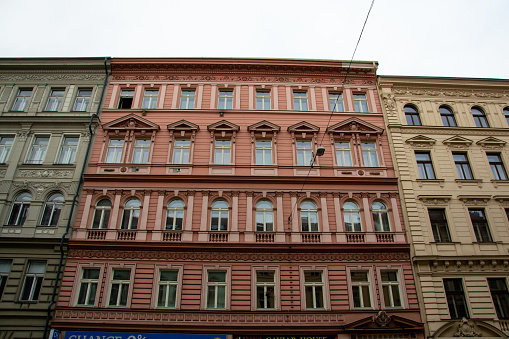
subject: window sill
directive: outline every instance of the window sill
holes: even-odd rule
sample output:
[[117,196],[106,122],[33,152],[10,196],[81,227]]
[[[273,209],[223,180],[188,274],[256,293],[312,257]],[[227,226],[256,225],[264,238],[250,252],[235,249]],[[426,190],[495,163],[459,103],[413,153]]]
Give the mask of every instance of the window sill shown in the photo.
[[484,181],[481,179],[455,179],[455,182],[460,183],[481,183]]

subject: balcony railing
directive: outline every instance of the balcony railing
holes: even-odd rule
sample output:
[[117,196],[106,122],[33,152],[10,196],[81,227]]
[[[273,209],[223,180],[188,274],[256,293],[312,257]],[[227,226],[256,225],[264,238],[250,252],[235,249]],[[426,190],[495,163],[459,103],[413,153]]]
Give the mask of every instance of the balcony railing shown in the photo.
[[106,239],[107,230],[88,230],[87,233],[87,239],[90,240],[102,240]]
[[167,231],[163,232],[163,241],[176,242],[180,242],[182,238],[182,233],[177,231],[178,232],[172,231]]
[[376,238],[378,243],[393,243],[394,241],[394,234],[390,233],[376,233]]
[[364,233],[348,233],[346,234],[347,242],[350,243],[364,243],[365,241],[365,237]]
[[302,242],[305,243],[319,243],[321,242],[321,238],[320,233],[301,233],[302,237]]
[[209,235],[209,242],[228,242],[229,238],[229,234],[225,232],[210,232]]
[[136,240],[136,235],[137,231],[135,230],[118,230],[117,236],[117,240],[128,241]]
[[256,233],[256,242],[265,243],[273,243],[275,238],[274,233]]

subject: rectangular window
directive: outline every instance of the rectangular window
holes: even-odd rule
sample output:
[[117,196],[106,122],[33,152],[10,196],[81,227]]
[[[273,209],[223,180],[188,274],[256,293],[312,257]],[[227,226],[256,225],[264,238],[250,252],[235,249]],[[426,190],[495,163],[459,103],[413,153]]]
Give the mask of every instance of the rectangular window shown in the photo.
[[132,90],[122,89],[120,95],[118,107],[120,109],[131,109],[133,103],[134,91],[135,90]]
[[509,319],[509,292],[507,288],[506,279],[504,278],[488,278],[488,283],[496,312],[499,319]]
[[226,309],[226,293],[227,283],[226,278],[227,272],[223,271],[207,271],[207,281],[206,286],[207,290],[206,301],[206,309]]
[[148,161],[150,150],[150,145],[151,141],[148,139],[137,139],[136,138],[133,152],[133,156],[132,163],[137,164],[144,164],[148,163]]
[[77,94],[73,108],[73,111],[86,111],[90,102],[92,91],[91,89],[80,89]]
[[400,288],[400,283],[398,277],[398,270],[381,270],[380,273],[381,277],[384,302],[386,308],[398,308],[402,307],[402,304]]
[[42,261],[28,261],[28,268],[26,273],[22,290],[20,297],[20,301],[37,301],[41,289],[46,267],[46,262]]
[[49,137],[35,137],[34,141],[32,145],[31,149],[26,162],[28,164],[42,164],[44,160],[48,145],[49,141]]
[[337,166],[344,167],[351,167],[352,165],[352,159],[351,154],[350,143],[348,142],[335,142],[335,146],[336,156]]
[[360,145],[362,146],[362,150],[364,166],[367,167],[379,167],[379,164],[377,154],[376,144],[373,142],[364,142]]
[[297,111],[308,111],[308,105],[307,92],[298,91],[294,91],[293,94],[294,110]]
[[272,141],[270,140],[256,140],[256,165],[272,165]]
[[194,89],[183,89],[181,92],[180,109],[194,109],[195,107],[195,93],[196,93]]
[[96,298],[98,283],[99,283],[100,269],[98,268],[83,268],[81,277],[80,282],[80,287],[77,301],[77,305],[82,306],[94,306]]
[[256,309],[275,309],[275,293],[276,289],[275,276],[275,271],[256,271]]
[[484,209],[469,209],[469,213],[470,217],[476,237],[478,242],[492,242],[492,238],[489,229],[487,221],[485,214]]
[[354,308],[371,308],[371,291],[369,276],[369,271],[350,271],[352,294],[353,303]]
[[451,242],[450,233],[449,235],[448,225],[445,213],[445,210],[441,209],[428,209],[428,212],[432,230],[435,242]]
[[297,165],[300,166],[311,166],[313,160],[312,143],[313,142],[305,140],[301,140],[296,142],[297,160]]
[[435,179],[435,176],[433,168],[431,159],[430,154],[429,152],[415,152],[415,155],[417,163],[420,179]]
[[0,260],[0,299],[1,301],[6,284],[11,267],[11,261],[9,260]]
[[78,144],[79,141],[79,137],[64,137],[64,139],[60,149],[60,152],[57,163],[60,164],[71,164],[74,162]]
[[55,90],[51,90],[50,96],[48,98],[47,103],[45,109],[45,111],[58,111],[61,104],[64,96],[65,90],[61,89],[57,89]]
[[503,163],[500,154],[487,154],[487,156],[493,175],[495,180],[508,180],[507,174]]
[[152,109],[156,108],[157,104],[158,96],[159,92],[158,90],[150,89],[146,89],[144,93],[143,101],[142,104],[142,108],[145,109]]
[[344,105],[342,93],[336,93],[330,92],[329,94],[329,98],[330,110],[333,112],[344,112]]
[[123,149],[124,141],[123,139],[110,139],[107,151],[105,163],[120,163]]
[[4,164],[7,160],[14,141],[14,137],[6,136],[0,136],[0,164]]
[[178,282],[178,278],[179,270],[159,270],[159,280],[157,300],[157,307],[171,308],[175,308],[177,299]]
[[459,179],[472,180],[473,178],[472,172],[469,163],[467,156],[465,153],[452,153],[456,168],[458,173]]
[[112,276],[110,294],[108,306],[125,307],[127,304],[129,292],[131,271],[130,269],[113,269]]
[[225,89],[221,89],[219,90],[218,101],[218,109],[232,109],[233,107],[233,90]]
[[32,89],[19,89],[18,93],[14,101],[11,111],[24,111],[26,108],[28,104],[30,98],[32,94]]
[[355,112],[369,112],[368,105],[367,101],[366,94],[353,94],[354,104]]
[[270,110],[271,108],[271,96],[270,91],[266,90],[257,90],[256,93],[256,109],[259,110]]
[[189,163],[190,141],[189,139],[176,139],[174,143],[173,156],[172,160],[174,165],[175,164],[187,164]]
[[462,278],[456,278],[454,279],[445,279],[443,280],[446,297],[450,314],[451,319],[460,319],[464,317],[469,318],[462,282]]
[[231,161],[231,141],[229,140],[215,140],[215,150],[214,163],[220,165],[229,165]]
[[324,292],[323,271],[304,271],[304,279],[305,299],[306,309],[324,309]]

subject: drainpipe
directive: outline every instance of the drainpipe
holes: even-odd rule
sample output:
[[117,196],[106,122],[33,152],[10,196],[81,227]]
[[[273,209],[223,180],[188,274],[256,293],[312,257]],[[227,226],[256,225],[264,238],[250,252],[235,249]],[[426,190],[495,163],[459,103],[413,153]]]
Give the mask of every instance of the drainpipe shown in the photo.
[[69,231],[73,213],[80,191],[81,186],[83,182],[83,178],[87,163],[87,161],[91,146],[93,137],[92,126],[93,119],[96,117],[100,120],[98,114],[100,110],[106,87],[108,76],[107,62],[108,58],[107,56],[104,60],[105,73],[105,77],[101,94],[96,113],[92,114],[88,126],[90,134],[89,140],[80,175],[75,194],[72,201],[71,209],[68,216],[68,220],[65,231],[61,238],[59,249],[60,249],[60,258],[53,290],[47,310],[46,321],[44,330],[43,339],[47,338],[47,334],[52,312],[52,307],[54,304],[59,280],[65,255],[64,248],[64,243]]

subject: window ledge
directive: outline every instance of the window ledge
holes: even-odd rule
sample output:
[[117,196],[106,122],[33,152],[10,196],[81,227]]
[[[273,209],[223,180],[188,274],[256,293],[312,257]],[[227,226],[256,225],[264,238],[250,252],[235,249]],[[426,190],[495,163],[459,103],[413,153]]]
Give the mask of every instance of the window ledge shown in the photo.
[[455,179],[455,182],[460,183],[481,183],[484,181],[481,179]]
[[452,242],[430,242],[430,244],[442,245],[449,244],[461,244],[461,242],[454,242],[450,241]]
[[441,183],[445,182],[445,179],[416,179],[417,182],[432,182]]

